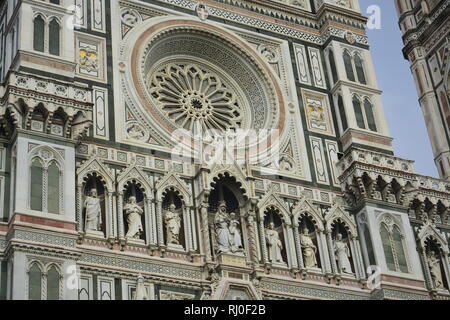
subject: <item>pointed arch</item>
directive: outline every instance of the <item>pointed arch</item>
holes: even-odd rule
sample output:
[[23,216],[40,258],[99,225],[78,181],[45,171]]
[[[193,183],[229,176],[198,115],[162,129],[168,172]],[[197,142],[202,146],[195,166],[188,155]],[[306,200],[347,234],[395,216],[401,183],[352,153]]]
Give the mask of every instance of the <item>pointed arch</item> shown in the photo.
[[432,221],[428,221],[419,229],[417,237],[420,243],[422,248],[426,248],[426,242],[430,239],[435,240],[438,246],[445,254],[449,254],[449,249],[448,242],[444,235],[430,222]]
[[294,205],[292,209],[293,222],[296,227],[299,225],[301,219],[305,216],[309,218],[318,229],[320,232],[324,231],[324,227],[323,220],[321,216],[314,205],[307,199],[304,197]]
[[114,176],[111,170],[99,159],[97,155],[95,155],[90,159],[81,164],[77,171],[77,186],[83,186],[89,178],[95,173],[100,180],[104,185],[109,192],[114,192]]
[[178,175],[173,172],[169,172],[158,180],[155,187],[156,189],[156,200],[162,200],[164,196],[168,189],[172,189],[178,192],[182,201],[186,207],[192,206],[192,198],[191,193],[189,187]]
[[258,207],[259,214],[261,219],[264,219],[267,209],[272,208],[276,209],[280,216],[282,220],[287,226],[291,226],[291,215],[289,211],[286,207],[282,200],[278,196],[278,195],[274,193],[273,189],[270,189],[269,192],[264,195],[258,203],[257,207]]
[[349,214],[346,210],[339,205],[334,205],[328,212],[325,216],[324,221],[325,219],[325,230],[331,233],[333,226],[337,223],[341,223],[345,228],[348,233],[354,238],[356,238],[358,234],[356,224],[354,217]]
[[120,172],[117,178],[118,184],[118,192],[122,192],[126,190],[127,184],[132,182],[136,184],[144,194],[149,198],[152,194],[153,190],[148,180],[148,176],[146,176],[141,167],[135,165],[131,165]]
[[33,19],[33,48],[35,51],[44,52],[45,48],[45,27],[46,21],[45,17],[41,14],[36,14]]

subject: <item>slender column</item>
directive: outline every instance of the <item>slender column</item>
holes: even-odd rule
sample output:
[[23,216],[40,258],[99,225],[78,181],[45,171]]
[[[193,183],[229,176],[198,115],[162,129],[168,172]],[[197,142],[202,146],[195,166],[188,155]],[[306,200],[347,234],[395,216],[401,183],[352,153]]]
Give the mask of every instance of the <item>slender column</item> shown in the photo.
[[247,217],[247,221],[249,228],[248,227],[249,233],[249,244],[251,256],[251,260],[256,264],[258,264],[258,255],[256,243],[256,236],[257,238],[255,227],[256,227],[255,222],[255,212],[252,210],[250,210]]
[[78,232],[83,232],[84,230],[83,228],[84,226],[82,214],[83,207],[82,200],[82,186],[80,185],[78,185],[76,189],[76,207]]
[[303,256],[300,239],[299,233],[298,226],[294,224],[293,229],[295,244],[296,249],[297,257],[298,264],[300,269],[305,269],[304,265]]
[[150,219],[151,219],[149,211],[150,209],[151,203],[147,196],[145,196],[144,199],[144,208],[145,226],[144,224],[146,239],[146,243],[147,245],[151,243],[152,243],[151,226]]
[[189,209],[189,223],[191,224],[192,240],[192,249],[193,251],[197,251],[198,250],[197,235],[196,221],[195,212],[193,208],[191,206]]
[[319,241],[318,240],[319,248],[319,252],[321,257],[323,261],[323,266],[322,266],[324,270],[327,274],[331,273],[330,260],[329,256],[330,255],[326,254],[326,246],[327,248],[326,242],[325,235],[323,231],[318,231]]
[[[294,238],[293,234],[292,229],[289,225],[284,224],[284,228],[283,226],[285,237],[285,243],[288,261],[285,262],[288,264],[289,268],[298,268],[297,258],[296,260],[295,257],[295,247]],[[292,246],[294,243],[294,247]]]
[[200,212],[201,218],[201,229],[203,241],[203,243],[205,251],[206,262],[211,262],[212,260],[211,249],[211,245],[209,237],[209,232],[208,211],[209,205],[206,201],[201,204]]
[[43,212],[48,212],[48,173],[48,169],[46,166],[43,171],[43,178],[42,191],[43,189],[42,198],[42,208]]
[[165,245],[164,240],[163,228],[162,209],[162,201],[158,199],[156,202],[156,212],[157,226],[158,244],[159,246],[163,246]]
[[334,248],[331,233],[330,231],[325,231],[325,234],[328,246],[328,250],[331,263],[331,267],[333,274],[339,274],[340,272],[336,263],[336,257],[335,259]]
[[155,203],[149,199],[148,200],[148,204],[150,219],[150,227],[151,233],[150,235],[151,243],[156,245],[157,243],[157,223],[156,214]]
[[113,220],[113,193],[108,191],[107,196],[105,200],[106,204],[106,209],[105,220],[107,220],[103,223],[106,223],[106,238],[110,238],[113,237],[114,233]]
[[183,220],[185,228],[185,240],[186,246],[185,250],[188,252],[192,250],[192,236],[190,219],[189,214],[189,208],[185,206],[182,207],[183,216]]
[[356,247],[354,238],[351,238],[350,241],[349,241],[351,254],[353,258],[354,266],[355,270],[354,270],[357,279],[362,279],[359,262],[359,258]]
[[422,262],[426,283],[427,283],[430,290],[431,290],[435,289],[435,285],[433,280],[432,279],[431,273],[427,262],[427,257],[424,248],[420,247],[419,249],[420,251],[420,255]]
[[442,275],[446,277],[447,284],[448,282],[449,284],[450,276],[450,269],[448,257],[448,253],[443,253],[442,256],[443,261],[442,261],[444,268],[444,273],[446,274]]
[[259,226],[261,247],[263,259],[263,263],[265,264],[269,263],[267,248],[265,236],[265,234],[264,219],[261,217],[259,217]]
[[357,261],[360,268],[360,275],[361,279],[365,279],[366,277],[366,271],[363,257],[362,252],[361,245],[357,238],[356,238],[352,241],[354,241],[354,247],[356,248],[356,252],[358,257]]
[[123,192],[120,192],[118,195],[118,214],[117,212],[118,218],[118,231],[119,239],[124,239],[125,237],[124,227],[123,210],[123,203],[124,197]]

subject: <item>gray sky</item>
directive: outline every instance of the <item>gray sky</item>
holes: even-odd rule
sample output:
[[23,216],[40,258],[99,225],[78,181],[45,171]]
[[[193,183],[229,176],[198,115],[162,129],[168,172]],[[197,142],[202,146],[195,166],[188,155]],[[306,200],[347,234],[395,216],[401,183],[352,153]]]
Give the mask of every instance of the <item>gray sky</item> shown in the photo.
[[368,30],[369,41],[374,62],[379,87],[383,92],[382,96],[386,115],[391,135],[394,139],[394,149],[396,156],[415,161],[415,169],[417,173],[434,177],[438,176],[422,113],[418,101],[416,88],[409,67],[409,62],[403,59],[401,32],[398,25],[398,18],[393,0],[360,0],[362,14],[367,15],[367,8],[371,5],[378,5],[381,9],[381,29]]

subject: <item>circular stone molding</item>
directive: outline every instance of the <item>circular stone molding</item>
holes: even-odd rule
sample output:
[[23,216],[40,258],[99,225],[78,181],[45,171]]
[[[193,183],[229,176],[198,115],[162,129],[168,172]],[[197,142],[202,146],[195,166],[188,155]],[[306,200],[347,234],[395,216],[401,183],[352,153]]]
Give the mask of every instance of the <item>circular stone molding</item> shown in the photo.
[[285,113],[284,98],[276,77],[267,62],[248,44],[238,36],[213,24],[179,17],[168,20],[166,16],[164,21],[156,19],[144,27],[137,27],[131,32],[136,32],[127,45],[132,50],[124,76],[125,87],[130,91],[128,96],[137,100],[130,102],[140,109],[152,128],[169,142],[173,131],[180,129],[192,130],[195,122],[201,123],[203,129],[210,129],[222,131],[241,129],[247,130],[278,129],[281,136],[285,127]]

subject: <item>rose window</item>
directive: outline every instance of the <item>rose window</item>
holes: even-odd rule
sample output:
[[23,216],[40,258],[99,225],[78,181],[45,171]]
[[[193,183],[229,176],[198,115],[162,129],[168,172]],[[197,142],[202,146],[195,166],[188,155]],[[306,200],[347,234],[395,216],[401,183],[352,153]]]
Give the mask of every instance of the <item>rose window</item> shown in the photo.
[[168,118],[178,126],[187,130],[192,130],[195,123],[200,123],[203,129],[226,130],[241,128],[243,110],[237,96],[219,75],[193,64],[170,63],[158,71],[150,74],[147,82],[151,96],[159,103],[159,106]]

